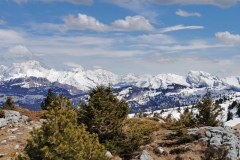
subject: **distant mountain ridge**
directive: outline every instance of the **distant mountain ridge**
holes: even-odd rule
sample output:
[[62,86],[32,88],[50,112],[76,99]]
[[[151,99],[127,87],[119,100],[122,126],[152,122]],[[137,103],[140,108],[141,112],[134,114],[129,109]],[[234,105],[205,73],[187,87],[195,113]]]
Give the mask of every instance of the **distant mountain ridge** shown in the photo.
[[54,92],[58,94],[62,92],[63,93],[71,98],[76,106],[80,100],[85,101],[87,95],[90,90],[98,85],[108,85],[109,83],[114,87],[113,91],[119,96],[117,97],[126,99],[132,112],[137,112],[140,110],[144,110],[177,107],[187,105],[193,105],[199,102],[204,94],[210,91],[214,98],[221,98],[240,91],[240,76],[234,77],[219,78],[206,72],[200,71],[191,71],[184,77],[179,75],[168,73],[169,74],[147,75],[140,76],[131,73],[125,76],[115,74],[111,72],[102,69],[90,70],[85,70],[80,67],[65,71],[60,71],[44,67],[39,61],[29,61],[22,63],[15,63],[10,66],[0,66],[0,106],[9,94],[12,96],[17,104],[30,109],[39,110],[41,102],[46,95],[49,88],[53,88]]
[[151,75],[146,75],[140,76],[133,74],[129,74],[125,76],[121,76],[108,71],[102,69],[90,70],[85,70],[82,68],[74,68],[68,71],[58,71],[54,69],[48,69],[44,67],[37,61],[29,61],[22,63],[14,63],[8,67],[4,66],[0,66],[0,75],[1,81],[5,81],[18,78],[35,77],[41,78],[45,78],[51,82],[56,82],[73,86],[83,91],[87,91],[93,88],[97,85],[101,84],[106,85],[110,83],[115,87],[120,87],[132,85],[142,88],[150,88],[155,89],[162,88],[166,89],[169,85],[174,84],[178,84],[183,85],[189,87],[209,87],[226,86],[238,88],[240,89],[240,76],[236,77],[227,77],[221,79],[206,72],[200,71],[189,71],[188,75],[185,77],[179,75],[168,73],[170,74],[159,74],[155,76]]

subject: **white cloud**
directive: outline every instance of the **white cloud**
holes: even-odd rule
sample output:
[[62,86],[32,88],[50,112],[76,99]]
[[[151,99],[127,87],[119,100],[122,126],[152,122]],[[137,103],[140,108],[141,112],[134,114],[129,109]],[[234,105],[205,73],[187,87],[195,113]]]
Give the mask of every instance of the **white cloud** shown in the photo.
[[12,30],[10,30],[0,29],[0,42],[3,46],[3,44],[9,44],[7,45],[11,44],[20,43],[24,41],[23,37],[22,36],[19,32]]
[[41,31],[46,33],[47,30],[54,31],[54,30],[58,31],[63,32],[67,31],[68,29],[67,25],[63,24],[46,23],[30,23],[27,25],[30,25],[31,30],[36,30],[41,32]]
[[66,17],[63,19],[67,26],[72,29],[85,30],[101,31],[105,31],[109,30],[109,27],[100,22],[93,17],[85,15],[86,14],[80,14],[80,12],[76,18],[75,19],[74,15],[70,15],[67,17]]
[[63,19],[66,24],[68,28],[72,29],[83,30],[88,30],[99,31],[103,32],[106,31],[123,30],[127,31],[132,30],[130,31],[141,30],[145,30],[149,31],[154,30],[154,27],[150,24],[148,20],[143,17],[138,15],[136,16],[128,16],[124,19],[126,20],[117,20],[113,22],[111,26],[106,25],[100,22],[95,18],[84,14],[80,14],[80,12],[77,17],[74,17],[74,15],[70,15],[67,17],[66,17]]
[[191,12],[184,11],[180,9],[179,8],[177,12],[176,10],[176,14],[180,16],[186,17],[193,16],[201,17],[201,14],[197,12],[189,13]]
[[150,34],[146,35],[141,35],[136,37],[132,37],[132,39],[133,41],[142,43],[147,44],[169,44],[176,43],[176,40],[173,38],[167,35],[163,34]]
[[0,25],[5,24],[7,22],[5,21],[0,19]]
[[31,1],[35,1],[50,2],[69,2],[75,4],[82,4],[89,5],[93,4],[93,0],[15,0],[13,1],[19,4],[24,3]]
[[[240,64],[236,60],[229,58],[231,59],[215,59],[203,58],[192,56],[173,56],[165,55],[160,53],[156,53],[151,55],[145,59],[143,60],[146,62],[150,63],[152,67],[158,68],[159,73],[174,73],[178,74],[185,75],[187,74],[189,70],[204,71],[208,72],[209,73],[220,77],[231,76],[239,76],[240,72],[237,70],[232,68],[239,68]],[[144,62],[141,63],[144,64]]]
[[149,21],[142,16],[138,16],[140,15],[136,16],[128,16],[124,19],[126,20],[117,20],[112,23],[114,29],[127,30],[145,30],[150,31],[154,30],[154,28],[149,22]]
[[159,12],[158,10],[154,10],[150,3],[145,3],[144,1],[140,0],[119,0],[115,1],[109,0],[107,2],[113,3],[118,5],[119,6],[130,10],[137,14],[142,16],[148,19],[151,23],[155,23],[157,24],[160,22],[157,20],[158,14],[159,16]]
[[149,1],[159,4],[175,4],[192,5],[214,5],[219,7],[224,8],[230,7],[236,4],[238,0],[167,0],[169,1],[163,0],[149,0]]
[[25,45],[18,45],[10,47],[9,47],[6,54],[2,56],[7,60],[12,60],[16,61],[27,60],[39,60],[39,58],[33,54],[32,53]]
[[226,47],[226,45],[208,44],[190,44],[188,45],[183,45],[167,46],[158,46],[157,48],[161,50],[168,51],[181,51],[186,50],[184,51],[189,50],[197,50],[202,49],[215,48]]
[[240,44],[240,34],[232,34],[227,31],[225,32],[219,32],[215,33],[216,38],[223,44],[230,45],[235,45]]
[[180,30],[191,29],[202,29],[205,27],[201,26],[189,26],[179,25],[175,25],[177,26],[173,26],[162,29],[161,33],[162,31],[162,33],[174,31]]
[[20,57],[25,56],[31,56],[32,54],[29,49],[25,46],[21,45],[17,45],[17,46],[12,47],[8,49],[8,52],[13,55]]
[[84,68],[80,65],[76,63],[72,62],[64,62],[63,64],[71,67],[78,68],[82,68],[82,69]]

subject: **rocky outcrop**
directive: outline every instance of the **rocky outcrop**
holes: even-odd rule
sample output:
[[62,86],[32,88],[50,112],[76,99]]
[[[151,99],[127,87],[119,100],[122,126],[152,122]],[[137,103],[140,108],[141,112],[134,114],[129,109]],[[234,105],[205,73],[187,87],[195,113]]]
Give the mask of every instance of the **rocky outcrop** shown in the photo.
[[21,117],[19,112],[17,111],[9,110],[5,110],[5,118],[7,121],[11,121],[16,123],[17,122],[18,122]]
[[15,123],[19,123],[20,125],[19,121],[22,120],[23,122],[27,122],[28,120],[28,116],[22,115],[21,117],[20,112],[11,110],[4,110],[5,114],[5,118],[0,118],[0,128],[4,127],[8,124],[7,123],[11,122]]
[[227,154],[225,158],[227,160],[235,160],[239,158],[240,158],[240,138],[235,135],[236,133],[240,133],[240,130],[234,130],[230,127],[226,126],[224,128],[222,127],[213,127],[208,126],[204,127],[190,129],[188,130],[188,134],[194,136],[194,137],[199,136],[200,131],[205,131],[205,135],[201,135],[204,136],[198,140],[201,141],[207,141],[211,147],[212,144],[218,147],[223,146],[227,146],[228,149]]

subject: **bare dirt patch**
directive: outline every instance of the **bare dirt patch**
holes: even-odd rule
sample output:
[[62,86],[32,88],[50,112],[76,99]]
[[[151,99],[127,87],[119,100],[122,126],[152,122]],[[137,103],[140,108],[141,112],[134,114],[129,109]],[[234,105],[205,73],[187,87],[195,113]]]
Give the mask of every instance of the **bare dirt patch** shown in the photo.
[[34,127],[38,129],[41,125],[41,123],[40,119],[42,115],[42,112],[38,112],[30,111],[26,109],[17,106],[16,111],[20,112],[21,115],[25,115],[29,117],[29,121],[25,122],[21,119],[16,123],[12,122],[8,122],[8,123],[5,127],[1,128],[0,129],[0,159],[3,160],[9,160],[15,155],[16,155],[23,150],[27,142],[27,139],[31,138],[30,137],[30,130],[31,132]]

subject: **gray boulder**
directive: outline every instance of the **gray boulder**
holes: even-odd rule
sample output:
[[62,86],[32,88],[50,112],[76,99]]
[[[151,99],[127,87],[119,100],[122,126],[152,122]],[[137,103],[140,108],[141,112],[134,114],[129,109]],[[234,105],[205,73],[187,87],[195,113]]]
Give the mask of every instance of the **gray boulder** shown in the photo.
[[21,117],[24,122],[27,122],[29,117],[24,115],[21,116]]
[[3,118],[0,118],[0,128],[5,127],[7,124],[7,120]]
[[228,150],[228,152],[225,158],[225,160],[237,160],[238,159],[237,154],[238,153],[234,150]]
[[146,150],[143,150],[139,158],[139,160],[153,160],[153,159],[150,155]]
[[206,131],[205,133],[206,137],[211,138],[211,132],[210,131]]
[[7,121],[18,122],[21,117],[19,112],[17,111],[16,111],[9,110],[5,111],[5,118]]
[[213,137],[210,139],[210,145],[222,146],[221,145],[222,141],[222,137],[219,135],[217,135]]

